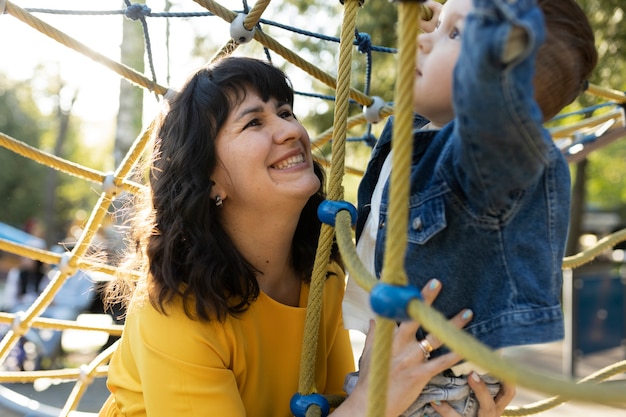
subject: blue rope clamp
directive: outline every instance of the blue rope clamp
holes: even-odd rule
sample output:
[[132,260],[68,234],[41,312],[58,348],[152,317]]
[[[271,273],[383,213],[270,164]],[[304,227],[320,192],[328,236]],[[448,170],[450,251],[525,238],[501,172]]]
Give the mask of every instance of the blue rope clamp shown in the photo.
[[315,393],[307,395],[297,393],[292,396],[290,403],[290,409],[295,417],[306,417],[306,413],[309,407],[316,404],[321,410],[321,417],[327,417],[330,411],[330,406],[328,400],[323,395]]
[[381,282],[373,287],[370,294],[370,303],[374,312],[383,317],[397,321],[408,321],[412,320],[408,313],[408,307],[410,302],[414,299],[418,299],[423,300],[420,290],[415,287],[410,285],[402,286],[394,285]]
[[350,212],[352,221],[351,222],[352,226],[356,225],[357,212],[356,208],[350,203],[345,201],[325,200],[318,207],[317,213],[319,218],[323,223],[328,224],[334,227],[337,213],[342,210],[346,210]]

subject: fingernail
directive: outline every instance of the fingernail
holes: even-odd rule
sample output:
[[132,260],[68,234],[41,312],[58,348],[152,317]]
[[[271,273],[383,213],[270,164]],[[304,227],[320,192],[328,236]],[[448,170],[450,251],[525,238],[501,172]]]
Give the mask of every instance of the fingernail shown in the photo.
[[441,405],[441,401],[437,400],[436,400],[432,402],[434,405],[439,406]]
[[479,375],[475,372],[472,372],[471,376],[474,381],[479,382],[481,381],[481,379]]
[[436,279],[432,279],[430,282],[429,287],[429,289],[433,290],[437,289],[440,285],[440,281]]
[[467,319],[471,318],[473,316],[473,312],[471,310],[467,309],[468,310],[465,310],[462,316],[462,318],[466,320]]

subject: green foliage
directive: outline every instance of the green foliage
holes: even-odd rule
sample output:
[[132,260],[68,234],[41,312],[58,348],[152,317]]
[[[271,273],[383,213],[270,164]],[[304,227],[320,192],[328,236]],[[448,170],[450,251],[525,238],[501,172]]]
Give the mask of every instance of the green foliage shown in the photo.
[[[626,32],[624,24],[626,5],[620,0],[579,0],[593,26],[599,55],[599,63],[590,81],[597,85],[615,90],[622,91],[626,90],[626,61],[622,52],[622,47],[626,42]],[[621,212],[622,219],[626,221],[626,163],[626,138],[621,138],[610,145],[595,151],[588,157],[589,161],[586,196],[588,204],[607,210],[617,210]]]
[[[0,195],[2,199],[0,206],[0,221],[22,228],[26,224],[34,221],[39,227],[38,233],[42,233],[49,243],[54,243],[65,237],[68,227],[72,222],[77,211],[82,210],[90,211],[97,200],[100,189],[94,189],[94,184],[57,171],[0,147]],[[102,169],[107,160],[101,155],[109,155],[112,159],[112,148],[96,151],[87,147],[79,141],[78,126],[70,117],[69,127],[62,144],[57,147],[60,114],[46,115],[41,112],[34,97],[38,94],[31,89],[32,83],[15,83],[0,77],[0,132],[28,145],[47,152],[92,168]],[[58,95],[49,92],[48,99],[58,99]],[[46,85],[51,86],[48,78]]]
[[[44,167],[26,158],[20,156],[0,146],[0,194],[2,201],[0,205],[0,221],[22,228],[29,220],[39,218],[43,200],[42,192],[46,171]],[[4,78],[0,78],[0,131],[33,147],[38,147],[43,133],[42,124],[43,118],[32,99],[30,88],[26,83],[11,85]]]

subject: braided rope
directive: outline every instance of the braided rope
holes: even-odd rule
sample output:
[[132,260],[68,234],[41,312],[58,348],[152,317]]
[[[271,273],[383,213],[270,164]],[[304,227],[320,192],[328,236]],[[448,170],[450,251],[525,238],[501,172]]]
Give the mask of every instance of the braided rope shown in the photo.
[[[398,61],[398,79],[396,83],[396,114],[393,127],[392,145],[393,149],[392,162],[393,167],[390,180],[390,204],[389,211],[394,214],[388,218],[388,237],[385,242],[385,253],[381,281],[397,285],[406,285],[408,281],[403,262],[407,241],[407,226],[410,168],[412,149],[412,133],[413,115],[412,96],[414,80],[414,65],[418,28],[416,24],[420,17],[419,2],[401,1],[398,5],[398,37],[400,41]],[[368,416],[377,416],[386,414],[389,366],[391,355],[391,346],[396,325],[395,321],[377,317],[376,331],[377,335],[374,342],[372,362],[372,379],[369,385],[369,400]]]
[[[104,183],[108,176],[108,174],[91,169],[40,150],[13,138],[0,132],[0,146],[12,151],[17,154],[23,156],[41,164],[73,176],[97,183]],[[123,180],[118,185],[128,192],[135,193],[144,186],[131,181]]]
[[[332,140],[334,133],[334,127],[331,127],[319,134],[311,143],[320,147]],[[369,123],[369,122],[363,114],[359,114],[351,117],[348,120],[347,128],[348,130],[356,126],[364,124]],[[381,118],[385,118],[393,114],[394,111],[392,107],[386,106],[381,109],[380,114]]]
[[601,239],[593,246],[577,254],[564,258],[563,263],[563,268],[576,268],[589,262],[596,258],[599,255],[606,250],[613,247],[617,244],[626,241],[626,229],[622,229],[607,236]]
[[[626,405],[625,388],[624,384],[600,384],[588,382],[580,383],[571,380],[534,369],[525,364],[521,364],[505,359],[468,334],[454,327],[442,314],[418,300],[413,300],[408,307],[411,317],[422,323],[426,330],[432,333],[451,349],[478,366],[485,369],[491,374],[504,381],[545,393],[562,397],[562,401],[573,400],[622,407]],[[619,368],[624,364],[618,364]]]
[[[62,320],[39,317],[32,320],[30,328],[58,330],[68,330],[66,329],[74,330],[97,331],[107,332],[111,335],[120,336],[123,330],[123,325],[109,325],[105,326],[87,325],[83,325],[79,324],[75,321],[69,320]],[[0,312],[0,323],[11,324],[15,318],[15,314]]]
[[[352,56],[352,38],[356,22],[356,16],[359,4],[357,0],[349,0],[344,2],[344,14],[340,39],[336,106],[334,113],[335,134],[332,149],[333,156],[329,178],[328,200],[343,200],[342,180],[344,175],[345,155],[345,140],[347,132],[347,126]],[[300,368],[299,393],[306,394],[317,392],[314,383],[319,328],[322,306],[322,298],[328,263],[333,241],[334,231],[332,227],[324,224],[321,230],[315,262],[308,302]]]
[[[523,406],[519,407],[510,406],[504,411],[503,416],[523,416],[535,414],[551,409],[567,401],[561,397],[557,396]],[[626,372],[626,361],[622,361],[608,366],[580,380],[579,383],[588,382],[599,382],[607,380],[612,377],[620,374]]]
[[576,123],[566,126],[558,127],[550,130],[551,135],[555,138],[559,138],[568,137],[585,128],[598,126],[608,121],[615,121],[615,126],[624,126],[624,115],[622,109],[615,109],[603,114],[588,118]]
[[129,67],[121,63],[116,62],[97,52],[57,29],[34,16],[30,13],[7,0],[6,3],[6,12],[10,14],[42,33],[62,44],[88,57],[112,70],[128,80],[142,87],[161,95],[166,92],[166,88],[161,86]]
[[[67,278],[72,269],[92,264],[81,259],[106,213],[106,208],[116,193],[112,190],[103,194],[92,214],[84,233],[68,261],[69,268],[57,275],[53,282],[27,312],[21,316],[15,334],[5,337],[0,344],[0,358],[14,341],[18,332],[29,327],[52,328],[71,328],[108,331],[112,334],[119,334],[121,326],[105,327],[72,325],[66,322],[41,318],[37,317]],[[5,11],[21,20],[42,33],[108,67],[128,80],[159,94],[166,94],[166,89],[154,83],[128,67],[110,60],[86,47],[72,38],[53,28],[6,0]],[[0,145],[17,153],[54,168],[91,181],[104,183],[108,176],[104,174],[38,151],[0,133]],[[88,367],[81,370],[38,371],[33,373],[19,372],[12,381],[22,381],[29,378],[68,376],[79,380],[61,415],[66,416],[75,408],[87,385],[93,376],[106,374],[106,367],[98,366],[109,358],[100,354]],[[344,219],[346,213],[339,213],[335,232],[347,269],[359,284],[370,290],[377,281],[374,277],[368,276],[357,255],[352,242],[349,219]],[[257,41],[273,50],[321,81],[334,88],[343,84],[341,77],[338,82],[331,76],[313,66],[279,44],[270,37],[258,31],[255,35]],[[113,178],[114,185],[130,192],[137,192],[142,186],[125,180],[126,176],[145,149],[151,130],[151,126],[137,139]],[[609,404],[614,403],[623,404],[623,399],[615,396],[615,390],[600,387],[606,395],[599,395],[595,400],[593,393],[585,395],[593,386],[583,387],[584,392],[563,392],[567,387],[566,383],[552,390],[548,387],[545,392],[557,391],[557,398],[544,401],[552,403],[572,399],[594,402],[599,399]],[[613,244],[625,240],[626,232],[620,231],[600,241],[595,247],[575,256],[564,259],[564,267],[574,267],[591,259]],[[60,259],[59,255],[22,246],[0,239],[0,250],[5,250],[49,263],[58,263]],[[463,339],[464,333],[454,328],[446,328],[447,322],[441,317],[442,322],[438,324],[442,329],[440,335],[436,329],[429,330],[451,347],[457,343],[451,338],[458,334],[462,344],[471,342]],[[417,302],[411,305],[411,315],[423,323],[432,323],[437,327],[437,320],[427,315],[432,313],[427,306]],[[316,271],[327,257],[323,252],[326,248],[330,248],[333,232],[330,227],[323,227],[320,240],[320,261],[316,258]],[[587,92],[624,103],[624,93],[595,86],[590,86]],[[623,371],[625,363],[618,363],[579,382],[602,380]],[[235,17],[234,13],[209,0],[195,0],[199,3],[210,5],[212,12],[228,21]],[[255,25],[268,2],[259,2],[259,9],[251,11],[245,22],[247,28]],[[349,87],[349,96],[363,105],[370,105],[373,99]],[[527,382],[525,377],[513,374],[510,379],[535,389],[546,384]],[[338,137],[345,137],[344,126],[351,127],[364,122],[360,115],[342,125]],[[404,272],[385,267],[385,275],[390,275],[392,280],[402,281]],[[482,347],[487,363],[482,366],[490,370],[489,364],[494,358],[488,348]],[[320,143],[325,143],[333,137],[334,127],[320,137]],[[237,43],[229,42],[223,48],[224,53],[231,53],[237,48]],[[0,315],[0,322],[15,321],[16,315]],[[469,348],[466,357],[480,365],[481,361],[470,354],[476,347]],[[343,195],[341,185],[333,184],[333,194]],[[507,415],[526,415],[535,411],[533,405],[524,407],[526,414],[504,414]],[[8,381],[14,373],[2,373],[0,381]],[[114,273],[116,268],[100,266],[103,271]],[[379,339],[391,339],[382,335],[382,325],[378,328]],[[334,164],[336,158],[334,151],[332,167],[341,166],[341,162]],[[393,259],[402,259],[403,252],[399,251],[399,258],[389,257],[389,263]],[[401,31],[402,35],[415,40],[415,36],[408,36],[406,31]],[[394,110],[388,108],[383,111],[390,115]],[[398,133],[394,126],[394,138],[403,134]],[[333,398],[334,404],[340,403],[341,398]],[[402,116],[398,115],[396,122],[399,126]],[[446,338],[445,332],[450,332],[450,342]],[[411,108],[404,105],[398,104],[398,108]],[[504,368],[511,366],[509,362],[504,362]],[[518,372],[523,373],[527,368],[519,368]],[[351,39],[351,33],[341,39]],[[400,71],[407,66],[400,64]],[[605,119],[598,118],[595,124]],[[396,97],[402,97],[401,93],[396,93]],[[399,150],[398,146],[394,141],[394,147]],[[339,159],[343,161],[343,155],[339,155]],[[537,375],[540,380],[545,375]],[[507,409],[507,413],[517,411]],[[423,11],[429,11],[420,5]],[[398,165],[394,158],[394,167]]]
[[70,415],[70,412],[76,409],[80,400],[95,377],[101,364],[107,362],[113,354],[119,343],[119,340],[118,340],[99,354],[87,365],[80,368],[80,374],[60,414],[62,416]]

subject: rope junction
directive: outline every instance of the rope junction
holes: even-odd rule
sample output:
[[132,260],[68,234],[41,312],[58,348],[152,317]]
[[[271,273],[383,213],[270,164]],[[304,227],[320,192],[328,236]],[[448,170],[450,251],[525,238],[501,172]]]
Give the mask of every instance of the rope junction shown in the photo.
[[[400,48],[396,49],[373,46],[369,35],[358,32],[355,25],[358,8],[365,7],[359,0],[345,0],[340,38],[316,34],[261,18],[270,0],[260,0],[250,9],[244,1],[243,11],[232,11],[211,0],[195,0],[206,12],[154,12],[145,5],[126,2],[127,9],[106,11],[80,11],[21,8],[9,0],[2,0],[0,10],[69,48],[106,67],[128,81],[160,97],[169,91],[156,81],[148,23],[152,18],[177,18],[218,17],[231,24],[232,38],[211,59],[232,54],[242,42],[256,41],[263,46],[269,58],[271,51],[336,91],[336,97],[299,92],[295,93],[335,101],[333,125],[312,141],[319,147],[332,141],[332,157],[330,163],[320,154],[316,158],[330,170],[328,200],[341,203],[330,209],[321,231],[307,311],[307,326],[302,350],[299,389],[292,402],[295,416],[325,415],[329,408],[340,403],[343,398],[319,396],[314,383],[315,355],[322,299],[321,294],[332,242],[335,236],[348,271],[362,287],[371,292],[379,284],[405,289],[408,281],[401,262],[406,246],[406,230],[409,159],[411,142],[395,138],[409,138],[412,125],[411,98],[414,53],[417,30],[413,22],[423,13],[430,12],[418,2],[398,2]],[[0,313],[0,324],[8,324],[10,329],[0,342],[0,365],[29,328],[62,330],[71,329],[107,332],[112,335],[121,335],[123,326],[82,326],[73,321],[47,319],[40,316],[66,280],[78,269],[101,271],[112,276],[119,272],[114,266],[86,260],[85,255],[106,215],[111,202],[122,192],[134,193],[145,186],[126,179],[146,149],[152,128],[150,124],[137,138],[114,173],[99,172],[35,148],[0,132],[0,145],[18,155],[72,176],[101,185],[100,198],[92,210],[83,232],[74,248],[62,255],[0,239],[0,250],[61,266],[51,282],[27,311],[17,314]],[[347,136],[350,129],[362,125],[370,125],[395,114],[394,143],[393,165],[389,230],[384,267],[384,281],[380,282],[368,273],[355,251],[352,229],[355,212],[344,204],[342,181],[345,174],[362,175],[361,169],[345,166]],[[410,290],[399,314],[419,321],[452,350],[502,379],[555,397],[520,408],[509,407],[504,415],[514,416],[538,413],[570,400],[625,407],[626,384],[597,384],[626,371],[626,361],[619,362],[579,381],[568,380],[503,359],[467,334],[456,329],[438,312],[422,303]],[[82,15],[122,15],[142,25],[151,76],[146,76],[97,52],[36,17],[36,13]],[[607,103],[559,117],[585,115],[584,120],[550,130],[569,162],[577,162],[593,151],[626,135],[624,109],[625,93],[590,84],[587,93],[605,99]],[[77,369],[24,372],[0,371],[0,382],[31,382],[41,378],[54,378],[77,381],[59,416],[75,416],[79,401],[94,378],[106,376],[108,361],[117,345],[112,345],[89,363]],[[340,44],[336,77],[321,70],[261,30],[265,25]],[[369,97],[371,52],[398,53],[398,73],[394,103],[388,103],[377,97]],[[372,375],[387,375],[391,337],[397,316],[378,318]],[[591,261],[604,251],[626,240],[626,230],[621,230],[599,241],[592,249],[564,259],[563,268],[575,268]],[[355,47],[367,57],[367,78],[363,92],[350,87],[352,54]],[[383,415],[387,378],[374,378],[370,386],[370,416]],[[363,114],[349,118],[348,106],[356,103],[364,108]],[[355,140],[372,141],[369,126],[366,135]]]

